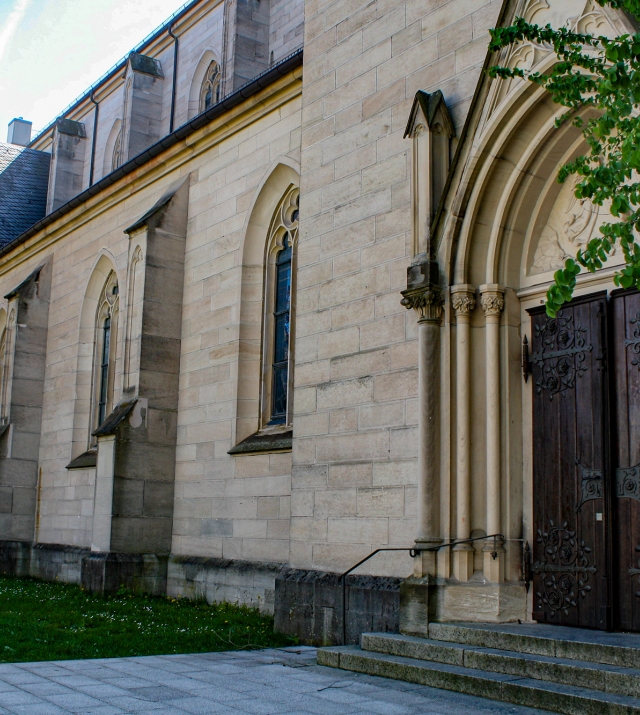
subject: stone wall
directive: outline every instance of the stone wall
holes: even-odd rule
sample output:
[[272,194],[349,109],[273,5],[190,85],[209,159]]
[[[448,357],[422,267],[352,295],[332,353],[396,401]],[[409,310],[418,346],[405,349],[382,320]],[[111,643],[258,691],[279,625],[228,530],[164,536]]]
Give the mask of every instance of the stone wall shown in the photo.
[[[415,537],[417,418],[417,366],[416,317],[400,305],[400,291],[406,287],[406,269],[411,259],[410,143],[403,136],[415,91],[442,91],[458,133],[463,125],[486,52],[489,28],[496,22],[499,2],[449,0],[322,2],[307,0],[305,7],[305,59],[302,122],[302,191],[299,266],[292,498],[291,566],[340,571],[382,545],[409,546]],[[404,575],[390,562],[384,570],[393,575]]]
[[264,613],[273,614],[275,607],[276,580],[285,567],[280,564],[270,563],[255,563],[225,559],[179,556],[170,556],[168,571],[167,595],[171,597],[205,600],[209,603],[230,603],[246,605],[257,609]]
[[271,0],[271,12],[269,46],[270,54],[270,64],[276,63],[303,45],[304,21],[304,3],[299,0]]
[[298,638],[302,643],[319,646],[335,644],[359,644],[361,634],[365,632],[397,632],[399,627],[400,584],[403,579],[353,575],[347,577],[343,588],[342,580],[338,574],[305,570],[283,569],[276,580],[275,597],[275,626],[276,630]]

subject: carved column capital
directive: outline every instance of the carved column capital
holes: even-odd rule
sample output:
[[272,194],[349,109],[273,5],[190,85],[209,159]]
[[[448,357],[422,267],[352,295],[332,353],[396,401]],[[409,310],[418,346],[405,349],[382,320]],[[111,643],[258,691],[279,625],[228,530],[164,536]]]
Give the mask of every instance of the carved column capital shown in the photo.
[[452,298],[452,305],[457,317],[465,316],[469,316],[476,306],[475,291],[472,286],[464,284],[465,285],[460,285],[452,286],[451,290]]
[[496,284],[488,284],[480,287],[481,295],[481,304],[486,316],[499,316],[505,306],[504,293],[504,288]]
[[443,298],[442,291],[439,285],[439,269],[436,261],[430,258],[425,254],[419,254],[407,269],[407,289],[402,292],[401,304],[408,309],[414,309],[418,314],[418,323],[425,323],[440,324],[442,314]]
[[435,285],[427,285],[427,286],[416,288],[409,288],[401,292],[403,297],[400,303],[408,309],[414,309],[418,314],[418,323],[440,323],[442,314],[442,309],[444,301],[441,289]]

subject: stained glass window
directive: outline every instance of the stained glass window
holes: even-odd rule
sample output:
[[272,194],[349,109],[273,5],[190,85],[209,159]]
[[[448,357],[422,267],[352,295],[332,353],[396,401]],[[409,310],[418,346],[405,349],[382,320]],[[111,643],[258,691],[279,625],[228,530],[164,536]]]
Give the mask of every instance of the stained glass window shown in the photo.
[[291,288],[291,271],[292,251],[288,233],[284,236],[282,249],[278,253],[276,261],[276,272],[274,310],[274,345],[272,399],[272,413],[269,425],[283,424],[286,422],[287,410],[289,359],[290,322]]
[[111,330],[111,318],[107,317],[104,322],[103,327],[102,354],[100,368],[100,381],[99,398],[98,421],[99,426],[105,421],[108,395],[109,369],[110,346]]

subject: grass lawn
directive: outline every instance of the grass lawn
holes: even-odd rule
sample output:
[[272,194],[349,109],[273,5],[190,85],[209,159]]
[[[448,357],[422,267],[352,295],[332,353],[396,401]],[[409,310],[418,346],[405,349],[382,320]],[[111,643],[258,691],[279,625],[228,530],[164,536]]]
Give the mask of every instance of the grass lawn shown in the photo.
[[5,577],[0,577],[0,662],[13,662],[189,653],[287,646],[292,644],[292,640],[281,634],[274,633],[272,618],[252,609],[225,604],[211,605],[201,602],[135,595],[125,592],[108,597],[91,594],[74,585]]

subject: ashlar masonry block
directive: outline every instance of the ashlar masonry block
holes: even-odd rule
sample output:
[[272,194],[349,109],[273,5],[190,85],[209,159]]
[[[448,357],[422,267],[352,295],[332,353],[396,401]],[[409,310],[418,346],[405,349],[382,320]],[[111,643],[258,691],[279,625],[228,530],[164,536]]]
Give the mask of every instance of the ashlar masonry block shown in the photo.
[[167,554],[171,548],[177,436],[178,385],[180,369],[181,316],[184,273],[184,249],[186,237],[189,182],[187,178],[180,185],[171,187],[152,209],[127,230],[131,238],[131,252],[143,266],[139,288],[131,284],[136,271],[130,270],[130,294],[139,322],[131,321],[127,340],[131,347],[123,398],[114,410],[112,427],[108,418],[96,434],[112,432],[116,435],[113,487],[113,510],[110,544],[112,552]]
[[83,179],[86,145],[86,131],[83,123],[64,118],[56,120],[52,146],[52,157],[50,168],[47,204],[47,213],[51,213],[80,193],[83,188]]
[[124,159],[131,159],[159,140],[162,134],[163,71],[161,63],[157,60],[147,56],[133,52],[129,56],[125,86],[124,115]]
[[38,461],[41,431],[46,349],[51,285],[51,259],[34,270],[18,287],[5,296],[8,302],[8,315],[4,349],[0,437],[0,514],[4,515],[0,522],[0,540],[32,540],[35,528],[38,475]]

